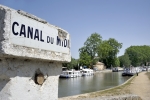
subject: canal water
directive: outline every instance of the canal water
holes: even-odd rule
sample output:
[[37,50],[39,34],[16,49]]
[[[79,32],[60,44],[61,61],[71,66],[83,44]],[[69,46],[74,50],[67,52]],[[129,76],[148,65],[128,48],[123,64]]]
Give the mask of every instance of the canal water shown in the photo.
[[69,79],[61,78],[59,80],[59,85],[58,96],[59,98],[62,97],[70,96],[75,95],[86,93],[93,92],[106,89],[116,86],[117,86],[123,83],[131,77],[122,77],[122,72],[106,72],[104,73],[97,73],[92,76],[79,77],[75,78],[67,78]]

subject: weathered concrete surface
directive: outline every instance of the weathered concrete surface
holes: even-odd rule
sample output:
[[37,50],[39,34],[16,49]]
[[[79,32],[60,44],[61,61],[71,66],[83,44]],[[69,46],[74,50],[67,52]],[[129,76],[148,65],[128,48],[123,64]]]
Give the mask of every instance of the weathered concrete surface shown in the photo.
[[[16,59],[9,59],[5,58],[7,59],[0,59],[0,100],[57,100],[58,96],[58,78],[61,71],[61,63],[53,63],[49,62],[32,60]],[[35,81],[35,74],[41,72],[44,76],[44,83],[41,85],[36,84]]]
[[[39,18],[35,16],[19,10],[17,11],[13,9],[0,5],[0,100],[58,100],[58,78],[61,71],[62,66],[62,62],[71,62],[70,43],[70,36],[67,31],[55,26],[50,24],[44,20]],[[55,39],[55,41],[51,41]]]

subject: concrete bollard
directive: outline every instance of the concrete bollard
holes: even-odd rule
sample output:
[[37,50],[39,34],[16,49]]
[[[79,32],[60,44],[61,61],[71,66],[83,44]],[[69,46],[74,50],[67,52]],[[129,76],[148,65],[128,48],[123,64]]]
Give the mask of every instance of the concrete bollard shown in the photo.
[[35,16],[19,10],[18,11],[2,5],[0,5],[0,100],[58,100],[58,79],[61,72],[62,64],[64,62],[70,62],[71,58],[70,47],[70,37],[67,31],[55,26],[50,24],[44,20],[39,18]]

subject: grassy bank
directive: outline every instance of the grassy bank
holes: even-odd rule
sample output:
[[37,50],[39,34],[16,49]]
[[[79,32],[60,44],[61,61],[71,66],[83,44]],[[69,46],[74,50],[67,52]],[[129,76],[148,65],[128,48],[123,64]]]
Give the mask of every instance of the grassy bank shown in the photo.
[[115,95],[116,96],[117,95],[130,94],[130,92],[127,88],[131,83],[132,85],[132,80],[135,79],[133,78],[137,76],[134,76],[132,77],[123,84],[119,86],[117,86],[113,88],[100,91],[96,92],[88,93],[79,95],[74,98],[79,98],[77,99],[85,98],[91,98],[101,96],[114,96]]
[[127,87],[131,84],[133,84],[131,82],[134,78],[136,76],[132,76],[134,77],[131,77],[128,81],[121,85],[110,89],[102,90],[104,91],[95,92],[90,94],[91,97],[94,97],[97,96],[95,97],[100,96],[111,96],[116,95],[129,94],[130,92],[131,91],[127,90]]

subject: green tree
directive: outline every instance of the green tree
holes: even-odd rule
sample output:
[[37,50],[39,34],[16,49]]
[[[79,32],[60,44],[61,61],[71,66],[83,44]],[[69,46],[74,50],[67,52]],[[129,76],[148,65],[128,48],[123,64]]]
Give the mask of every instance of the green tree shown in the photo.
[[87,52],[82,52],[81,54],[80,52],[80,57],[79,61],[80,65],[89,67],[90,64],[91,66],[92,61],[91,56],[89,56]]
[[86,57],[83,58],[86,60],[85,58],[89,58],[87,59],[88,61],[90,56],[90,63],[91,65],[96,64],[94,63],[98,60],[95,58],[96,54],[98,54],[98,47],[101,43],[102,42],[102,38],[98,33],[94,33],[92,34],[91,35],[91,36],[87,38],[87,39],[84,44],[84,46],[79,49],[80,61],[82,58],[80,57],[85,56],[82,54],[86,54]]
[[63,67],[67,67],[67,69],[73,69],[78,66],[78,60],[71,57],[71,62],[67,63],[63,63]]
[[93,33],[93,35],[92,33],[90,37],[87,37],[89,38],[85,41],[84,45],[88,54],[90,55],[92,59],[94,58],[97,53],[98,46],[100,45],[102,41],[102,37],[97,33]]
[[[111,65],[114,66],[119,66],[120,63],[117,57],[117,53],[118,53],[120,48],[122,47],[122,43],[120,43],[116,40],[112,38],[111,38],[108,40],[106,40],[102,41],[102,37],[97,33],[93,33],[89,38],[85,41],[84,46],[79,49],[80,60],[80,64],[82,59],[90,61],[90,63],[83,63],[84,62],[86,61],[82,61],[83,65],[84,64],[88,64],[92,65],[96,63],[99,60],[103,62],[107,67],[111,67]],[[96,56],[97,55],[99,56]]]
[[139,66],[145,64],[146,62],[150,62],[150,55],[149,57],[150,53],[150,46],[143,45],[145,46],[131,46],[128,48],[127,48],[125,53],[129,55],[129,59],[131,60],[131,64],[134,66]]
[[103,41],[98,47],[98,55],[99,59],[103,62],[103,60],[107,60],[107,58],[109,55],[109,54],[113,49],[113,48],[107,41]]
[[98,54],[101,61],[103,61],[104,64],[108,67],[115,66],[119,66],[119,61],[117,57],[117,55],[119,51],[119,49],[123,48],[122,47],[122,43],[120,43],[116,40],[112,38],[111,38],[108,40],[103,41],[101,45],[100,44],[99,48],[98,52],[99,50]]
[[115,59],[114,63],[115,61],[114,65],[115,67],[119,67],[120,66],[120,62],[119,58],[115,58]]
[[119,52],[119,49],[123,48],[122,47],[122,43],[120,43],[116,40],[112,38],[111,38],[107,41],[110,46],[112,46],[113,50],[110,52],[110,56],[115,57],[116,57]]
[[123,67],[129,67],[131,64],[131,60],[129,58],[128,54],[125,54],[119,57],[120,62],[120,66]]

